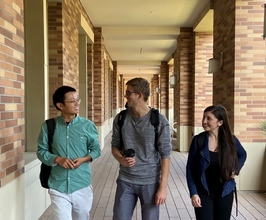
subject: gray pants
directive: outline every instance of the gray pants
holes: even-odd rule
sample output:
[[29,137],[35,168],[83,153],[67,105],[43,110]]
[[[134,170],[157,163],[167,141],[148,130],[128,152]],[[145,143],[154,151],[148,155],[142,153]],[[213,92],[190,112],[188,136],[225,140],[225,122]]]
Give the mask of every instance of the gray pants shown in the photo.
[[141,185],[133,184],[117,179],[117,186],[114,205],[113,210],[113,220],[131,220],[138,198],[140,199],[141,208],[142,220],[159,220],[159,206],[156,206],[155,201],[155,195],[159,187],[159,183],[152,184],[146,185]]

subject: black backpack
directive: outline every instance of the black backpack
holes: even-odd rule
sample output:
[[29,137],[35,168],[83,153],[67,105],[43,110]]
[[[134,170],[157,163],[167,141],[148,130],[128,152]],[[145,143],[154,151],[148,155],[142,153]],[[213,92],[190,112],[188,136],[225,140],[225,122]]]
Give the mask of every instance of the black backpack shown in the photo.
[[[51,170],[51,166],[48,166],[43,163],[41,165],[39,178],[41,183],[41,186],[44,188],[49,189],[48,182],[48,181],[50,174]],[[52,154],[52,146],[53,138],[55,127],[55,122],[54,118],[50,119],[47,119],[46,122],[48,130],[48,140],[49,150]]]
[[[157,151],[158,151],[157,141],[158,139],[158,134],[159,116],[159,111],[157,109],[151,108],[151,123],[154,127],[155,136],[155,140],[154,145]],[[120,135],[120,144],[123,152],[124,146],[122,135],[121,129],[124,123],[125,117],[126,119],[127,111],[129,109],[125,109],[120,112],[118,118],[118,123]]]

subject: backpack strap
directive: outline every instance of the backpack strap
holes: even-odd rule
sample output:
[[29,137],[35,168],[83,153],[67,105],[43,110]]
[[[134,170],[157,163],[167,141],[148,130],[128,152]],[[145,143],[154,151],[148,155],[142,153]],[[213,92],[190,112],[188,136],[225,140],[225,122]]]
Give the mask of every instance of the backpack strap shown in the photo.
[[[159,111],[157,109],[151,108],[151,123],[154,127],[155,136],[155,140],[154,145],[156,150],[158,151],[158,147],[157,143],[158,139],[158,134],[159,116]],[[127,109],[120,111],[118,118],[118,122],[117,123],[119,127],[120,141],[121,148],[122,152],[124,148],[123,138],[122,137],[122,133],[121,129],[124,123],[124,121],[126,117],[127,113]]]
[[153,108],[151,108],[151,123],[154,127],[155,136],[155,140],[154,145],[156,150],[158,151],[158,143],[157,145],[158,137],[158,133],[159,117],[159,111],[157,109]]
[[52,152],[52,146],[54,133],[55,127],[55,119],[53,118],[49,119],[46,120],[46,121],[48,132],[48,138],[49,152],[53,153]]
[[121,150],[123,153],[124,147],[124,145],[122,136],[122,132],[121,130],[124,123],[125,118],[127,114],[127,109],[120,111],[118,118],[118,122],[117,123],[119,127],[120,141]]

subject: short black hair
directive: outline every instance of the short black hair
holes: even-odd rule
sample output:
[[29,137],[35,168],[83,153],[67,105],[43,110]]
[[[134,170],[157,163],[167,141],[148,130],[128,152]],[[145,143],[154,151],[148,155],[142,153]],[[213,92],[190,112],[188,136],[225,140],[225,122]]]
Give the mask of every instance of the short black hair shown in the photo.
[[54,92],[53,97],[53,103],[57,110],[61,110],[57,107],[56,103],[57,104],[58,102],[63,103],[64,103],[65,98],[65,94],[69,92],[76,92],[76,89],[72,88],[74,87],[66,86],[62,86],[60,87]]

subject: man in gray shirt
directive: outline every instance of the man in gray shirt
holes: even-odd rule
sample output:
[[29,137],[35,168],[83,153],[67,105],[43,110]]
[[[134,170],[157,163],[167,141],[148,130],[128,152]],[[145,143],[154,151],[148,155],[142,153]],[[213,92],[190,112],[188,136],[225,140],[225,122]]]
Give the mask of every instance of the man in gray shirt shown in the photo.
[[[117,181],[117,186],[113,211],[113,220],[131,220],[138,198],[140,199],[141,205],[142,220],[159,220],[159,205],[164,204],[166,200],[167,192],[167,185],[170,162],[170,157],[171,147],[169,123],[165,116],[159,113],[158,138],[155,148],[155,133],[153,125],[151,123],[151,108],[146,104],[150,94],[149,82],[145,79],[141,78],[134,78],[126,83],[127,87],[125,95],[129,107],[127,110],[125,120],[120,132],[118,124],[118,115],[116,116],[113,124],[112,147],[112,153],[115,158],[120,164],[119,175]],[[134,157],[125,157],[122,152],[127,149],[134,149],[135,153]],[[122,135],[123,145],[121,139],[120,135]]]

